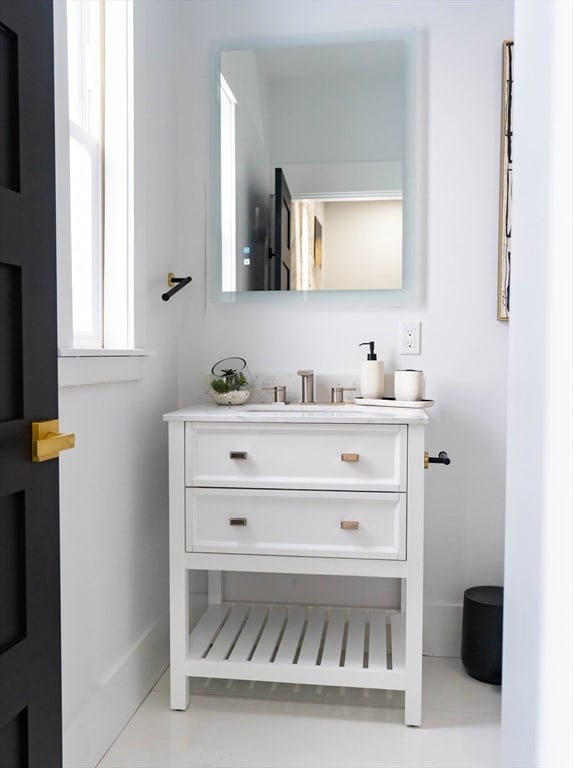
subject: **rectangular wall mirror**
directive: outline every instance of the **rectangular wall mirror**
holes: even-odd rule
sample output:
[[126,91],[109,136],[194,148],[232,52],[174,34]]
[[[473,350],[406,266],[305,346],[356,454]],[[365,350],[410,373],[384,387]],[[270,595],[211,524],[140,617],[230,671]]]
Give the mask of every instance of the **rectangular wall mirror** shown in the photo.
[[421,264],[421,152],[420,55],[419,32],[401,29],[342,36],[318,36],[219,42],[213,52],[212,108],[213,166],[212,184],[213,258],[212,268],[217,298],[224,301],[309,299],[368,291],[384,304],[410,304],[419,296]]

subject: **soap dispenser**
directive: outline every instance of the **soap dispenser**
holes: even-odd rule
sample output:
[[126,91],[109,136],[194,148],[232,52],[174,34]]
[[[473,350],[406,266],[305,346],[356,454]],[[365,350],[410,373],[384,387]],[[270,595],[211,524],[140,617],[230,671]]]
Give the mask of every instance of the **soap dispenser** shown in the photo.
[[361,378],[361,393],[363,398],[374,399],[378,399],[382,397],[384,389],[384,366],[383,362],[377,360],[377,356],[374,350],[374,341],[361,343],[359,346],[369,345],[369,352],[366,360],[361,361],[361,366],[360,370]]

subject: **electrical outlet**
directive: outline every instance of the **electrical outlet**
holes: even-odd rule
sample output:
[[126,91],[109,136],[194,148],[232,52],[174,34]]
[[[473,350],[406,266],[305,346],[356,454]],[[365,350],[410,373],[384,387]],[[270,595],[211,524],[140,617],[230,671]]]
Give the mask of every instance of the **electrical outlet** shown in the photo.
[[418,320],[417,322],[402,322],[400,328],[400,354],[411,354],[413,355],[420,354],[421,348],[421,324]]

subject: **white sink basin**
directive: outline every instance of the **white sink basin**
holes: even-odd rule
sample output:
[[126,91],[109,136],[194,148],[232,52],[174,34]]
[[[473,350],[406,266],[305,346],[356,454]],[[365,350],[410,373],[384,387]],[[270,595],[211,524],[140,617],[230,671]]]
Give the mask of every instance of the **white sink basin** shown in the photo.
[[386,420],[399,418],[404,415],[399,413],[400,409],[390,408],[373,408],[359,404],[352,403],[334,404],[302,404],[298,402],[288,404],[280,403],[248,403],[237,407],[237,413],[242,420],[257,419],[284,421],[319,421],[359,420],[383,417]]
[[243,405],[242,409],[248,411],[282,412],[291,413],[298,412],[302,413],[317,412],[336,412],[363,411],[364,407],[353,403],[331,404],[312,404],[290,403],[263,403],[259,404],[253,403]]

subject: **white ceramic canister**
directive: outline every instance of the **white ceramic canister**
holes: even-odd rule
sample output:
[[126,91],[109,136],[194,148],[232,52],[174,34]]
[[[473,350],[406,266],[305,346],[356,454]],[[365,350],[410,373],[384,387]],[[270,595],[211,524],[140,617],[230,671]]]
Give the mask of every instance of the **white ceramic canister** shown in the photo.
[[423,371],[407,369],[395,371],[394,378],[394,392],[396,400],[409,401],[417,401],[423,399],[424,395],[424,378]]

